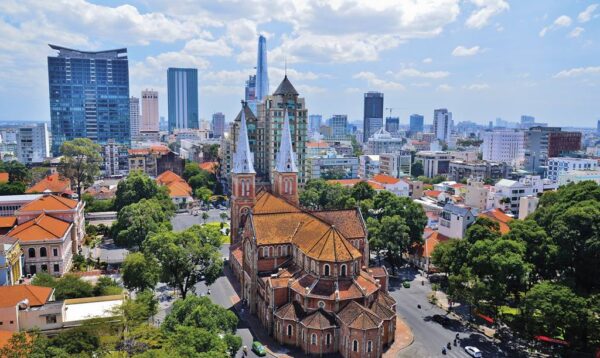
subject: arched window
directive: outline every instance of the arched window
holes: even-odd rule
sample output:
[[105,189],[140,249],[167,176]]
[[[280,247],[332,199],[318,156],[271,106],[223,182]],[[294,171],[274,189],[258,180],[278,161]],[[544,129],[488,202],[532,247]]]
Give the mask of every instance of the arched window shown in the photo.
[[352,347],[352,348],[354,352],[358,352],[359,346],[358,342],[357,340],[353,340]]
[[330,266],[327,264],[325,264],[324,267],[324,276],[329,276],[330,274]]
[[269,257],[269,248],[267,247],[263,247],[263,257]]
[[35,249],[33,248],[29,248],[28,253],[29,257],[32,258],[36,257]]
[[293,330],[292,325],[289,325],[288,323],[287,330],[287,335],[291,337],[292,335]]
[[283,248],[284,247],[280,246],[278,248],[278,254],[279,256],[283,256]]
[[45,247],[41,247],[40,250],[40,257],[46,257],[47,255],[47,249]]
[[273,253],[273,249],[274,248],[270,247],[268,248],[269,252],[268,256],[274,256]]
[[342,277],[346,276],[347,272],[347,268],[346,264],[342,264],[341,267],[341,275]]
[[367,343],[367,352],[372,352],[372,341],[369,340]]
[[317,343],[317,337],[315,333],[314,332],[311,336],[311,344],[316,345]]
[[327,333],[326,338],[326,345],[330,345],[331,343],[331,334]]
[[287,250],[288,252],[287,247],[288,246],[283,246],[282,248],[283,256],[287,256]]

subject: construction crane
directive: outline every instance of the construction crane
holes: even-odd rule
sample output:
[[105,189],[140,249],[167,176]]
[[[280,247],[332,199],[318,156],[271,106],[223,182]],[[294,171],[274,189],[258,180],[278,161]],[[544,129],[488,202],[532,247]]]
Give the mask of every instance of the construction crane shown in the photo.
[[390,107],[385,108],[386,111],[389,111],[389,116],[391,119],[392,115],[392,112],[394,108]]

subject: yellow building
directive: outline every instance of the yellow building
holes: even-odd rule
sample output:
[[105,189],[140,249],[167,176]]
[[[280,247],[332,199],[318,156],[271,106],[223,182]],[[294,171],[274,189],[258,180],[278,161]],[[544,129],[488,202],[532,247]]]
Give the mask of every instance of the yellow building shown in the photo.
[[22,276],[23,254],[18,240],[7,236],[0,238],[0,285],[13,285],[17,283]]

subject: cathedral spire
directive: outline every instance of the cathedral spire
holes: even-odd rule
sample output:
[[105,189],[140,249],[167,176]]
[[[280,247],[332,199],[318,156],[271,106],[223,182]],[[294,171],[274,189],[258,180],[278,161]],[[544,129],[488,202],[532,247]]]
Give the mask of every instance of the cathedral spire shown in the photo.
[[287,106],[284,110],[284,120],[280,146],[276,162],[276,171],[280,173],[297,173],[298,171],[296,164],[296,156],[293,150],[291,135],[289,124],[288,111],[287,113]]
[[255,173],[253,165],[253,154],[250,150],[248,136],[245,111],[246,104],[244,103],[242,107],[241,116],[241,123],[236,144],[236,150],[234,154],[233,163],[233,168],[232,172],[237,174],[250,173]]

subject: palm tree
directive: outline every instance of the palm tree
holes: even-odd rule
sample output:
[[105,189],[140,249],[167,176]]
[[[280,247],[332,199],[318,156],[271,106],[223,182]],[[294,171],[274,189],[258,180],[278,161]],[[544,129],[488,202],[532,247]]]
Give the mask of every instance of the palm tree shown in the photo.
[[228,219],[228,217],[227,213],[223,212],[221,214],[220,212],[220,217],[223,223]]

